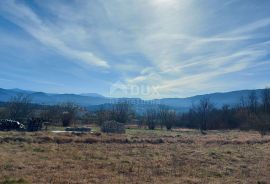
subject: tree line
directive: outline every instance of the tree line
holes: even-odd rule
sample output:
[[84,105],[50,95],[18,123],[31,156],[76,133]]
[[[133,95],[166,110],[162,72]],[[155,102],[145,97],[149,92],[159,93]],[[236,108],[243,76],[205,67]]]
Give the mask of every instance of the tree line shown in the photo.
[[257,130],[264,134],[270,130],[270,88],[265,88],[259,95],[255,91],[251,91],[247,97],[241,97],[237,105],[232,106],[224,104],[221,108],[217,108],[210,98],[204,97],[198,102],[193,104],[189,111],[184,113],[181,113],[167,106],[163,105],[154,106],[149,108],[145,108],[144,113],[137,113],[132,105],[126,101],[119,102],[112,104],[109,106],[102,105],[96,110],[91,112],[73,103],[68,102],[55,105],[43,105],[33,104],[30,97],[25,95],[19,95],[11,98],[9,102],[2,104],[0,110],[0,119],[7,118],[19,121],[24,121],[32,117],[38,117],[55,125],[70,126],[76,122],[87,123],[94,123],[99,125],[108,120],[114,120],[120,123],[127,124],[136,124],[140,127],[144,127],[152,130],[158,128],[170,130],[174,127],[195,128],[200,130],[204,134],[206,130],[217,129],[230,129]]
[[9,119],[18,121],[23,123],[27,123],[27,121],[36,118],[40,119],[45,122],[50,122],[54,124],[60,124],[64,126],[70,126],[73,120],[77,118],[76,116],[79,108],[80,107],[75,104],[70,102],[62,103],[55,105],[49,106],[51,105],[44,105],[36,104],[32,103],[32,99],[29,95],[19,94],[10,99],[7,103],[2,103],[2,108],[0,108],[0,119]]
[[268,131],[270,131],[270,88],[265,88],[260,94],[256,94],[256,91],[251,91],[247,97],[241,97],[238,104],[234,106],[227,105],[223,105],[222,108],[216,108],[209,98],[205,98],[201,99],[199,103],[191,108],[188,112],[181,115],[177,126],[184,127],[192,128],[196,128],[200,129],[202,133],[208,129],[234,129],[253,130],[257,130],[264,134]]

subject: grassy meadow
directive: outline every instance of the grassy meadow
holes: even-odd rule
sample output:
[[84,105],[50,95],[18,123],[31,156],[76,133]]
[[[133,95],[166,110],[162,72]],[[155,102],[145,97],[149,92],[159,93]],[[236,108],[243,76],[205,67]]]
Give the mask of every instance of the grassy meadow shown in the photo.
[[171,131],[161,130],[148,130],[132,128],[127,130],[127,134],[119,135],[98,133],[98,128],[96,133],[82,134],[78,134],[43,132],[30,133],[18,132],[0,132],[0,183],[3,184],[59,183],[65,184],[112,183],[126,183],[130,184],[151,183],[159,184],[164,183],[229,183],[269,183],[270,179],[270,136],[261,137],[259,133],[255,132],[229,131],[208,131],[206,135],[201,135],[197,130],[185,129],[175,129]]

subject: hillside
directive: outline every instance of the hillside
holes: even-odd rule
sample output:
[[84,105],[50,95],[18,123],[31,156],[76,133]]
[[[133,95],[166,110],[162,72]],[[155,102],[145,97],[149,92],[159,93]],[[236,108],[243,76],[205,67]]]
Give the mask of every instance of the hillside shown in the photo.
[[[136,105],[137,109],[148,104],[146,103],[157,105],[161,104],[169,106],[177,109],[181,111],[184,111],[191,107],[193,103],[197,103],[200,99],[206,97],[210,98],[213,103],[214,103],[216,107],[220,107],[225,104],[236,105],[240,100],[241,96],[247,97],[252,90],[245,90],[235,91],[220,93],[216,93],[200,95],[184,98],[166,98],[150,100],[145,101],[139,98],[113,98],[105,97],[101,95],[95,93],[75,94],[58,94],[39,92],[17,89],[4,89],[0,88],[0,102],[6,102],[12,97],[21,94],[29,95],[34,103],[41,104],[52,105],[65,102],[73,102],[80,105],[85,107],[94,106],[105,104],[122,100],[128,101]],[[258,95],[261,93],[261,89],[257,89],[256,92]]]

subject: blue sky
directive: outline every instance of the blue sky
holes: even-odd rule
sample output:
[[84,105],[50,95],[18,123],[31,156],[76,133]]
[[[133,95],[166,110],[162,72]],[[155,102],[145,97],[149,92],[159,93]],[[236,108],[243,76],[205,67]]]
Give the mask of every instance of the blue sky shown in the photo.
[[[0,0],[0,88],[19,88],[40,91],[62,93],[81,93],[94,92],[109,96],[118,96],[139,97],[147,99],[169,97],[184,97],[198,94],[233,90],[262,88],[270,85],[270,0],[252,0],[120,0],[58,0],[35,0],[31,1],[21,0]],[[119,90],[112,93],[112,88],[123,86],[130,89],[131,93]],[[148,92],[143,92],[146,88]]]

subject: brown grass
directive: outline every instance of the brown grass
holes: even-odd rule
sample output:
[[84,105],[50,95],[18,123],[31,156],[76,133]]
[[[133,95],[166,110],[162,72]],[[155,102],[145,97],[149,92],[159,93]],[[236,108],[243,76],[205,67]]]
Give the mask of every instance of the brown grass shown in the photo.
[[6,181],[16,181],[20,179],[29,183],[101,183],[199,183],[266,183],[270,181],[270,136],[261,137],[258,133],[254,132],[226,131],[211,131],[206,135],[200,135],[197,131],[191,130],[158,131],[136,130],[132,129],[127,131],[126,135],[100,134],[58,134],[42,132],[34,133],[20,133],[16,132],[0,133],[0,183]]

